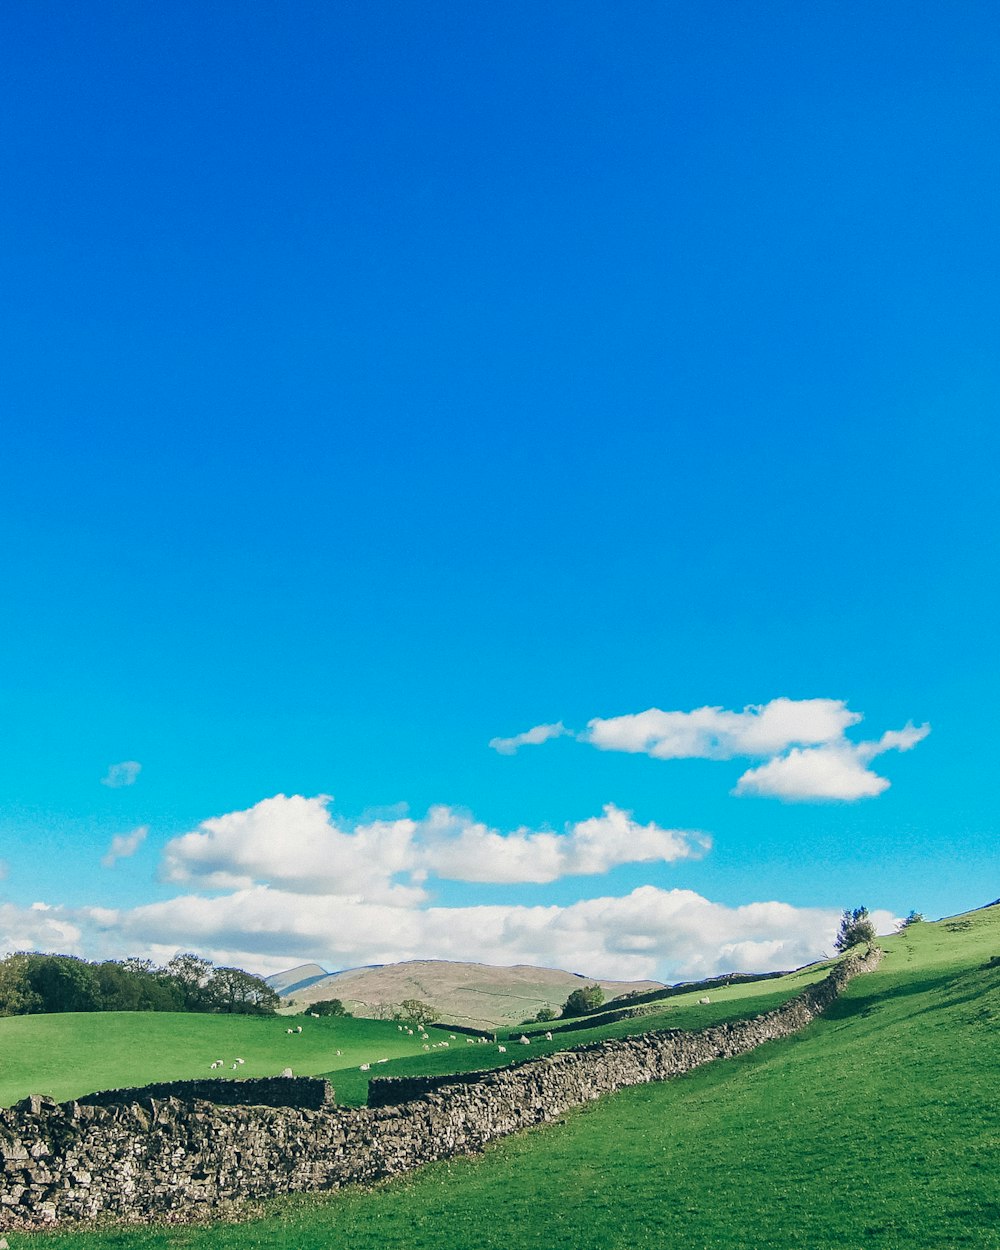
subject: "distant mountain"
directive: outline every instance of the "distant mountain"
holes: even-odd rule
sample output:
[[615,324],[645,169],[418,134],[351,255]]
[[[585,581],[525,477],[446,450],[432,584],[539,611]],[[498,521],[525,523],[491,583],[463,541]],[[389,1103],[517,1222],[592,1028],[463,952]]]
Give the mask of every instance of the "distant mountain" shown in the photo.
[[319,965],[314,963],[308,963],[296,967],[284,972],[271,975],[265,978],[266,982],[282,997],[286,997],[300,991],[321,980],[331,975]]
[[503,1028],[535,1016],[544,1006],[558,1010],[573,990],[589,984],[600,984],[607,999],[633,991],[640,992],[663,988],[659,981],[624,982],[584,976],[560,970],[523,965],[508,967],[449,961],[419,960],[326,973],[318,964],[307,964],[267,978],[268,983],[278,992],[286,1006],[291,998],[300,1009],[323,999],[339,998],[347,1010],[359,1016],[377,1016],[407,999],[416,998],[435,1007],[446,1022],[484,1028]]

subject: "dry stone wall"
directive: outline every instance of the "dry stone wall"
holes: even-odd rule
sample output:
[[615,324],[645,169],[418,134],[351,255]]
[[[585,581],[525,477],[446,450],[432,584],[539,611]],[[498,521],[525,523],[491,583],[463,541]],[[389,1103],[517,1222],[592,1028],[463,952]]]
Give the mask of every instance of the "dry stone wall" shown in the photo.
[[350,1183],[371,1182],[453,1154],[477,1151],[493,1139],[560,1116],[568,1109],[627,1086],[666,1079],[713,1060],[733,1056],[799,1030],[824,1011],[852,976],[876,966],[878,953],[842,962],[824,981],[766,1015],[690,1033],[669,1030],[590,1044],[503,1069],[448,1078],[373,1082],[372,1105],[361,1108],[222,1105],[196,1098],[159,1097],[139,1090],[134,1101],[91,1105],[82,1100],[61,1104],[36,1096],[0,1113],[0,1228],[5,1230],[100,1218],[179,1221],[217,1214],[246,1201],[296,1191],[332,1189]]
[[316,1109],[333,1105],[335,1101],[333,1088],[329,1081],[321,1078],[299,1077],[270,1077],[239,1080],[225,1079],[210,1079],[168,1082],[138,1087],[107,1090],[87,1095],[76,1101],[82,1106],[112,1106],[152,1100],[161,1101],[170,1098],[186,1101],[202,1100],[221,1105],[261,1105]]

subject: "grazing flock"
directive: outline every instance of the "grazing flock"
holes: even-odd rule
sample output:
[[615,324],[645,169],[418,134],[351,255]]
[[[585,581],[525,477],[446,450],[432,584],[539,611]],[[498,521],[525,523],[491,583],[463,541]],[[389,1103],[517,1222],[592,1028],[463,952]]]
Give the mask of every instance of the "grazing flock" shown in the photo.
[[[431,1049],[450,1048],[450,1043],[458,1040],[455,1034],[449,1034],[448,1039],[431,1043],[429,1034],[419,1025],[417,1035],[412,1028],[399,1023],[398,1030],[408,1036],[418,1036],[422,1043],[423,1050],[428,1053]],[[507,1053],[507,1047],[484,1035],[465,1037],[466,1045],[497,1044],[498,1053]],[[224,1060],[218,1058],[209,1065],[210,1070],[222,1069],[228,1066]],[[303,1025],[286,1028],[285,1033],[290,1036],[303,1034]],[[237,1071],[246,1062],[244,1058],[237,1058],[229,1065],[232,1071]],[[521,1045],[530,1046],[532,1040],[527,1036],[522,1034],[518,1040]],[[367,1062],[360,1065],[359,1070],[365,1073],[371,1069],[372,1062]],[[376,1065],[390,1062],[386,1056],[373,1061]],[[552,1041],[553,1034],[547,1031],[544,1035],[546,1041]],[[317,1013],[309,1012],[309,1017],[317,1019],[321,1018]],[[337,1057],[342,1057],[343,1051],[339,1049],[335,1052]]]

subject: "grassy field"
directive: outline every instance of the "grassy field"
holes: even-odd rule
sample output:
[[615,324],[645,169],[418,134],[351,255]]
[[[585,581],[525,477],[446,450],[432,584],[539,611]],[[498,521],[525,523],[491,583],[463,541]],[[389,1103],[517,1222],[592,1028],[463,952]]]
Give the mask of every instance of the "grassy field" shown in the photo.
[[1000,1116],[996,1095],[1000,989],[1000,907],[933,924],[920,924],[884,943],[888,954],[878,972],[857,979],[828,1014],[795,1038],[768,1045],[738,1060],[710,1065],[673,1082],[628,1090],[566,1116],[563,1122],[497,1143],[481,1156],[436,1164],[374,1189],[279,1200],[247,1223],[200,1228],[157,1228],[7,1237],[12,1248],[106,1250],[281,1248],[291,1250],[397,1250],[446,1245],[452,1250],[509,1250],[509,1246],[612,1250],[680,1246],[704,1250],[911,1250],[1000,1250],[997,1168]]
[[[659,1027],[695,1028],[711,1022],[765,1010],[799,992],[803,985],[824,975],[823,968],[806,970],[783,979],[730,987],[713,994],[712,1006],[698,1005],[696,993],[670,999],[662,1013],[613,1025],[556,1035],[550,1044],[537,1033],[530,1049],[514,1045],[502,1056],[494,1046],[469,1044],[461,1033],[451,1038],[446,1029],[430,1029],[432,1050],[425,1052],[419,1036],[401,1033],[395,1023],[360,1019],[295,1017],[267,1018],[170,1013],[74,1013],[0,1018],[0,1105],[8,1105],[30,1093],[45,1093],[62,1101],[101,1089],[134,1086],[157,1081],[213,1077],[209,1064],[221,1057],[226,1064],[220,1079],[274,1075],[290,1066],[296,1075],[327,1075],[335,1086],[338,1103],[358,1106],[366,1101],[369,1076],[454,1072],[499,1065],[607,1036],[618,1036]],[[237,1056],[247,1060],[235,1074],[229,1066]],[[304,1033],[287,1036],[287,1028],[301,1023]],[[373,1064],[371,1074],[359,1071],[362,1063]],[[448,1041],[448,1048],[432,1048],[439,1041]]]

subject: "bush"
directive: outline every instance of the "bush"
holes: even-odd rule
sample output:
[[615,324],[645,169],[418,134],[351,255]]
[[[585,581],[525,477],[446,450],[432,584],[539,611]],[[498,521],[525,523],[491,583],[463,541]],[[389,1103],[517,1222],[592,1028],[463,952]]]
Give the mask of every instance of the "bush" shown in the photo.
[[602,1004],[604,1000],[604,993],[599,985],[594,984],[571,992],[562,1008],[562,1017],[574,1017],[586,1014]]
[[341,1000],[336,998],[328,1000],[321,1000],[312,1004],[305,1009],[302,1014],[312,1014],[324,1017],[343,1017],[348,1015]]
[[842,916],[839,930],[834,942],[835,949],[839,952],[843,952],[860,943],[872,943],[876,936],[874,927],[866,907],[862,906],[851,910],[846,908]]

